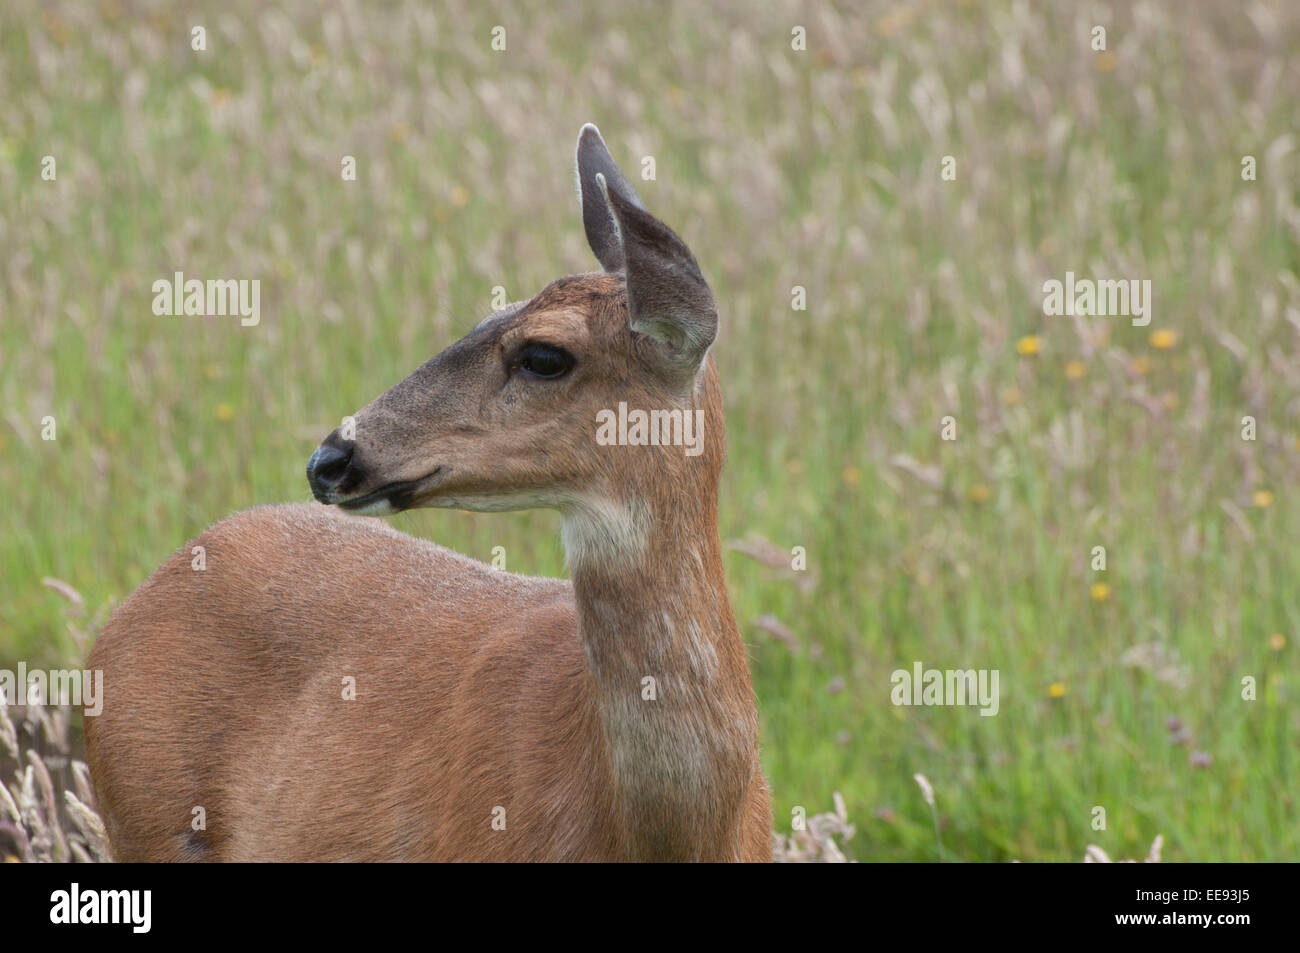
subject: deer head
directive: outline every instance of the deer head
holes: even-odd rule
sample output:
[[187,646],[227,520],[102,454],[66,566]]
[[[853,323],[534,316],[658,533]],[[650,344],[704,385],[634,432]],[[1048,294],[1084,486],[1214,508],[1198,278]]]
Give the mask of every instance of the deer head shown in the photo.
[[[351,440],[336,428],[311,456],[306,473],[316,499],[355,514],[379,515],[426,506],[495,511],[550,506],[582,521],[603,523],[605,533],[626,537],[655,487],[699,487],[699,494],[714,499],[723,453],[721,401],[710,351],[718,323],[713,297],[691,252],[679,237],[651,214],[613,160],[596,127],[588,123],[579,134],[576,162],[587,241],[605,272],[559,278],[529,300],[510,305],[483,319],[475,329],[355,414]],[[638,430],[638,410],[650,421]],[[608,446],[615,433],[624,445]]]

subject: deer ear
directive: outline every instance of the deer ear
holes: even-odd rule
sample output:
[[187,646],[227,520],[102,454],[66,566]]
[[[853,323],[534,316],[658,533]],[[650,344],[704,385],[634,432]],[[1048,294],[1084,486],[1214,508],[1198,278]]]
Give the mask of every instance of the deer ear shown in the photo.
[[617,227],[617,237],[623,259],[631,330],[653,337],[666,371],[681,382],[693,379],[717,332],[717,313],[713,295],[688,247],[676,234],[637,203],[630,201],[599,172],[594,176]]
[[580,131],[577,145],[576,162],[584,226],[589,245],[606,272],[612,273],[624,271],[624,258],[616,224],[602,190],[597,184],[597,176],[602,176],[609,190],[619,195],[628,203],[640,209],[645,208],[636,192],[613,160],[596,126],[588,122]]

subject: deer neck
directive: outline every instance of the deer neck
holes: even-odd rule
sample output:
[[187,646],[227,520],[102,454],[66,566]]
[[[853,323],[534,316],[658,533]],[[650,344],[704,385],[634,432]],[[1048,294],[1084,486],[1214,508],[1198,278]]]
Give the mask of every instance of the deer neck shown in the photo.
[[613,804],[630,857],[640,859],[733,859],[744,794],[757,769],[757,715],[745,652],[729,603],[717,530],[716,489],[701,498],[586,502],[566,515],[563,538],[575,588],[579,627],[616,798]]

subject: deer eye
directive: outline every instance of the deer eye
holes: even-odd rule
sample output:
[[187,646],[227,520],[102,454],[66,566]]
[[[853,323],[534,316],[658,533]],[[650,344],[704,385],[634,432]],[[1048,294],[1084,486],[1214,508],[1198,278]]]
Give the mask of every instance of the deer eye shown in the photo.
[[521,349],[518,360],[518,366],[526,372],[538,378],[551,379],[557,378],[568,372],[574,364],[574,360],[564,349],[541,343],[528,343]]

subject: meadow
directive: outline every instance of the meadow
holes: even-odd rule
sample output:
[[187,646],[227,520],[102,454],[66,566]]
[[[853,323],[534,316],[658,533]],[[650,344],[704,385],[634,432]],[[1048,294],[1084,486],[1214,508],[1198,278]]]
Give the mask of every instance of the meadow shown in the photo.
[[[788,831],[796,808],[819,814],[839,791],[855,831],[844,850],[857,861],[1078,861],[1091,843],[1115,857],[1143,857],[1158,834],[1166,861],[1296,860],[1300,855],[1300,504],[1300,141],[1300,6],[1290,3],[849,2],[476,4],[467,0],[292,3],[17,0],[0,8],[0,668],[80,664],[53,578],[82,594],[87,628],[205,525],[255,503],[308,499],[305,460],[331,428],[491,313],[494,289],[525,299],[562,274],[593,271],[573,186],[573,142],[580,125],[594,121],[650,208],[689,242],[720,302],[717,359],[727,404],[728,458],[720,493],[730,595],[750,652],[777,830]],[[563,575],[558,514],[423,511],[392,517],[394,526],[485,560],[500,545],[513,572]],[[174,274],[261,280],[260,319],[154,315],[152,283]],[[929,668],[998,670],[1000,709],[893,705],[890,675],[919,661]],[[1067,275],[1151,281],[1149,325],[1121,316],[1045,316],[1043,283]],[[934,815],[913,775],[933,785]]]

